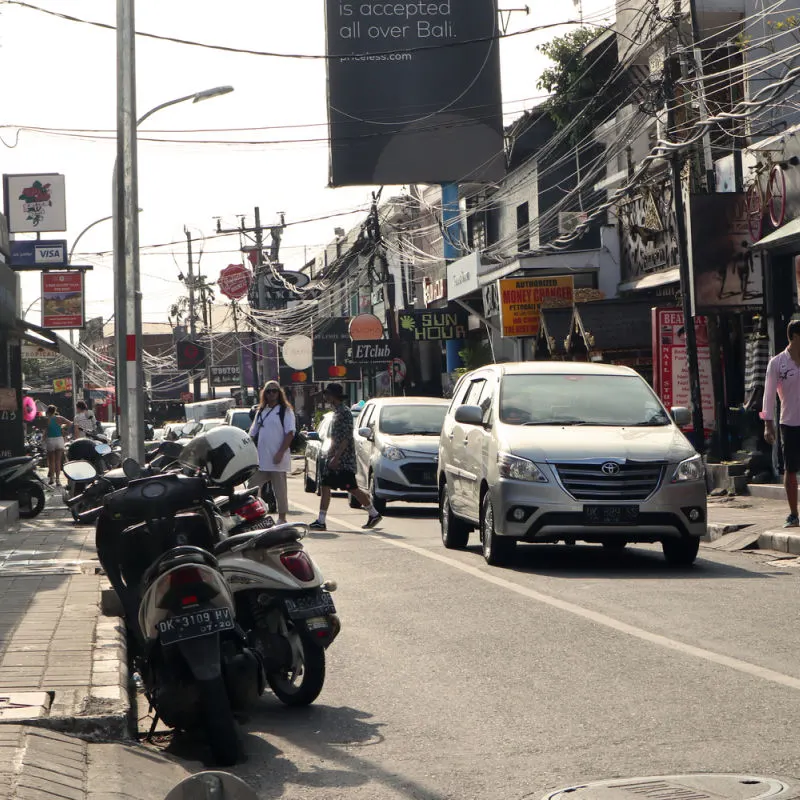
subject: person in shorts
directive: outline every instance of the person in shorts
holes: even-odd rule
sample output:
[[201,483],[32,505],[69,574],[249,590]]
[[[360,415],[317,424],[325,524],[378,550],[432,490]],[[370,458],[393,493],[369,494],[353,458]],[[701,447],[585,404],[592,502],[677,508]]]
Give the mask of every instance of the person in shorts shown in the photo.
[[344,401],[345,397],[343,387],[337,383],[331,383],[326,386],[324,394],[326,401],[332,405],[334,414],[329,433],[331,441],[327,464],[321,483],[320,511],[317,520],[310,524],[311,531],[326,531],[326,517],[330,502],[332,490],[348,491],[357,500],[368,513],[368,520],[362,527],[366,530],[375,528],[383,518],[374,507],[368,494],[357,486],[356,474],[356,460],[354,438],[353,416],[349,407]]
[[65,449],[65,442],[63,430],[63,426],[72,424],[69,420],[57,414],[57,409],[55,405],[50,405],[47,409],[46,416],[45,439],[45,446],[48,468],[48,484],[60,486],[60,477]]
[[88,410],[87,404],[80,399],[76,404],[76,412],[74,420],[74,439],[84,438],[91,434],[96,432],[96,419],[94,413]]
[[786,349],[771,359],[767,366],[763,405],[761,416],[765,423],[764,439],[770,444],[774,444],[776,437],[774,418],[776,392],[781,401],[780,427],[784,466],[784,485],[790,512],[783,527],[791,528],[800,526],[800,519],[798,515],[798,487],[797,474],[800,470],[800,319],[792,319],[787,328],[787,338],[789,343]]

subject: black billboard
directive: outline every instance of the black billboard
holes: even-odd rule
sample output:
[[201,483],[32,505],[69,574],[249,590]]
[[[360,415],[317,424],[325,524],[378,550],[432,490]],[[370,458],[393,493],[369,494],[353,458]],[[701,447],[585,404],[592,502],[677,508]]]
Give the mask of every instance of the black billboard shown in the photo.
[[330,151],[330,182],[331,186],[420,183],[495,182],[505,175],[500,79],[497,0],[438,0],[434,2],[404,2],[326,0],[326,14]]

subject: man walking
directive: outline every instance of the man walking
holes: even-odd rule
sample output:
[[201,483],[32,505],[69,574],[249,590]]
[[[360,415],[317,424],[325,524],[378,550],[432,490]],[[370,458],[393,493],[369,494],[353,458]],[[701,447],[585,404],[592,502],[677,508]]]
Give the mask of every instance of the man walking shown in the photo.
[[800,469],[800,319],[793,319],[787,328],[788,347],[769,361],[766,374],[763,408],[761,416],[765,423],[764,439],[770,444],[774,444],[776,437],[774,417],[776,391],[781,401],[780,425],[784,468],[784,485],[790,512],[784,527],[789,528],[798,527],[800,523],[798,516],[798,487],[797,474]]
[[312,531],[326,531],[326,517],[333,489],[348,491],[368,511],[368,519],[362,528],[368,530],[376,527],[382,519],[374,507],[368,494],[358,487],[356,477],[356,462],[353,432],[353,417],[348,405],[344,403],[344,389],[339,383],[331,383],[326,386],[324,394],[326,400],[332,404],[334,416],[330,428],[330,436],[331,442],[326,469],[321,484],[320,512],[317,520],[309,526]]

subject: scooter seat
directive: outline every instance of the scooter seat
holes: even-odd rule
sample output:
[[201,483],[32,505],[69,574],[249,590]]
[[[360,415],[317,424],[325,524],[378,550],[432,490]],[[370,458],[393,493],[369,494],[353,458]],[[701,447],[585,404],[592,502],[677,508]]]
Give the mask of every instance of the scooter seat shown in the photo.
[[270,530],[257,530],[239,534],[229,537],[215,546],[214,553],[218,556],[230,552],[233,548],[247,543],[257,538],[261,547],[271,547],[294,542],[301,540],[304,535],[304,531],[299,530],[294,526],[280,526]]

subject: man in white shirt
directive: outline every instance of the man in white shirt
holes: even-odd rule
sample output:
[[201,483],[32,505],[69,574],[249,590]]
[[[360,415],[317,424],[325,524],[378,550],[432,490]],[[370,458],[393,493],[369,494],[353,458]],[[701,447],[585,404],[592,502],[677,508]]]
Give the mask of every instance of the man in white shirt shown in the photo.
[[792,319],[787,328],[787,336],[789,343],[786,349],[772,358],[767,366],[763,406],[761,416],[765,423],[765,440],[772,445],[776,439],[776,431],[774,417],[776,392],[781,401],[780,427],[782,448],[784,462],[784,485],[790,512],[784,527],[789,528],[800,526],[798,515],[798,487],[797,474],[800,469],[800,319]]

